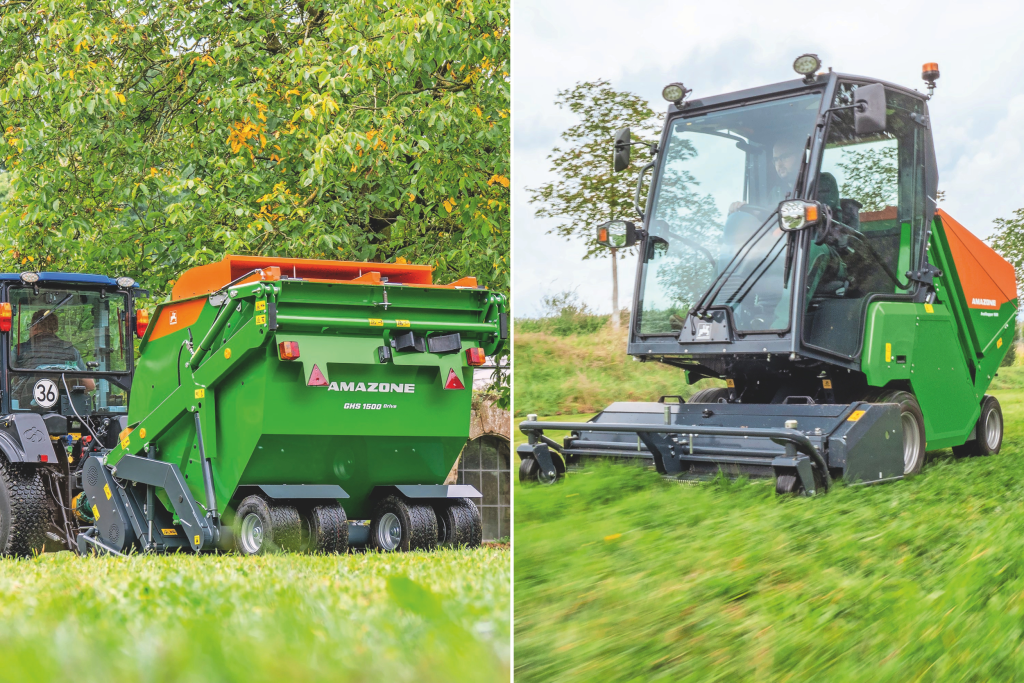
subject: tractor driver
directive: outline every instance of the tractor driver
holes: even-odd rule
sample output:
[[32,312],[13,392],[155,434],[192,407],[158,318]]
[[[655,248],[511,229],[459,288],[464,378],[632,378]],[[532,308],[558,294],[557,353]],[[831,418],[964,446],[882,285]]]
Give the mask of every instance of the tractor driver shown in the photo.
[[[79,352],[71,342],[64,341],[57,336],[59,329],[59,320],[52,310],[39,309],[33,314],[29,330],[30,340],[17,345],[15,363],[17,367],[27,369],[52,369],[52,366],[62,366],[68,369],[85,371],[87,368]],[[95,389],[95,380],[88,378],[77,378],[76,385],[84,385],[85,389],[90,392]]]

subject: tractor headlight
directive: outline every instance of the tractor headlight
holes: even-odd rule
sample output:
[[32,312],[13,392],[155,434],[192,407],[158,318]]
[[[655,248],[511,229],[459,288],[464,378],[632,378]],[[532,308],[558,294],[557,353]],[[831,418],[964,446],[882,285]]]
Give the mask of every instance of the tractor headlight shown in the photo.
[[117,278],[116,283],[118,287],[125,289],[129,289],[135,285],[135,279],[125,276]]
[[36,272],[23,272],[20,276],[21,281],[26,284],[36,284],[39,280],[39,274]]
[[671,83],[663,88],[662,94],[664,99],[670,102],[677,103],[681,101],[684,98],[688,91],[682,83]]
[[811,202],[800,200],[789,200],[781,203],[779,207],[779,227],[784,231],[797,231],[803,229],[816,222],[820,216],[819,205],[815,202]]

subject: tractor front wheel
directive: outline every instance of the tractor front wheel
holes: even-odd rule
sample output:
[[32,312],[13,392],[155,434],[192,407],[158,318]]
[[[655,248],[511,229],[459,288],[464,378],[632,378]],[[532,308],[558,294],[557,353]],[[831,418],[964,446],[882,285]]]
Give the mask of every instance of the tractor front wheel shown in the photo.
[[30,465],[10,464],[0,455],[0,556],[31,556],[32,552],[43,548],[46,542],[45,532],[47,528],[47,500],[42,478],[37,468]]
[[300,516],[296,508],[288,505],[277,505],[258,495],[251,495],[242,500],[236,511],[234,529],[237,551],[244,555],[258,555],[275,552],[299,550],[301,545],[302,528]]
[[377,503],[370,526],[370,542],[373,547],[385,552],[423,549],[428,550],[434,548],[438,542],[438,525],[434,510],[428,505],[414,504],[396,495],[388,495]]
[[976,438],[961,446],[954,447],[953,451],[956,456],[985,456],[999,453],[1003,437],[1003,419],[1000,404],[994,396],[985,395],[981,405],[981,412],[975,430]]
[[879,403],[895,403],[899,405],[902,431],[904,462],[904,476],[915,475],[921,472],[925,459],[926,438],[922,411],[914,395],[905,391],[895,391],[880,396],[872,402]]

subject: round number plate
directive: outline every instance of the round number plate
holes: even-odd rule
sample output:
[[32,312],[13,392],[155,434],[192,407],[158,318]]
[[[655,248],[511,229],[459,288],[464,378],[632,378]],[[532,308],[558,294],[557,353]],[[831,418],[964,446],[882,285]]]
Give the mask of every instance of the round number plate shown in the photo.
[[45,408],[49,408],[55,405],[59,397],[59,394],[56,383],[50,379],[43,378],[36,382],[33,391],[33,397],[37,405]]

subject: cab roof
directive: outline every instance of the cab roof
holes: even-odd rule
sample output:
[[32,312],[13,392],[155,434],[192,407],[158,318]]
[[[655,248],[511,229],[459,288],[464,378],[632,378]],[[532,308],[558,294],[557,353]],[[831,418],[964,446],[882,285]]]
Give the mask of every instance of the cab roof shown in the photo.
[[[117,286],[116,279],[107,276],[95,274],[69,273],[47,272],[39,272],[39,282],[64,283]],[[20,273],[0,273],[0,281],[20,281]]]

